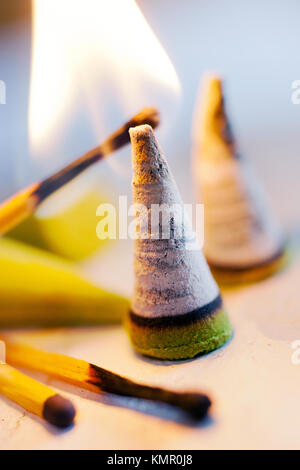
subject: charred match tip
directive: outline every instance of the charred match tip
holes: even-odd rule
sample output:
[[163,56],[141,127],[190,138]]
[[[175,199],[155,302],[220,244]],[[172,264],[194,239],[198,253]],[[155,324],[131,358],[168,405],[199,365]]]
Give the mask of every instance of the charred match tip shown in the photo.
[[173,405],[179,407],[188,413],[193,419],[198,420],[204,419],[207,415],[212,403],[210,399],[207,395],[194,393],[183,393],[177,395],[174,400]]
[[89,374],[90,378],[88,382],[97,387],[101,391],[118,395],[138,398],[167,404],[179,408],[195,420],[200,420],[206,417],[209,409],[212,403],[207,395],[199,393],[184,393],[176,392],[161,388],[153,387],[136,383],[123,377],[89,363]]
[[72,403],[68,400],[57,394],[47,399],[44,405],[43,416],[45,420],[54,425],[60,428],[67,428],[73,424],[76,413],[76,411]]
[[0,208],[0,236],[6,233],[31,215],[44,200],[56,191],[71,181],[92,165],[103,159],[113,152],[128,144],[130,140],[128,131],[132,127],[138,126],[142,124],[149,124],[152,128],[156,128],[160,122],[159,114],[157,109],[153,107],[146,107],[126,123],[107,139],[104,143],[88,152],[58,172],[39,183],[23,191],[22,193],[3,203]]
[[146,107],[148,108],[144,108],[141,112],[137,114],[133,120],[132,119],[131,127],[138,126],[143,124],[147,124],[151,126],[152,128],[156,128],[160,123],[160,118],[159,113],[157,109],[153,107]]

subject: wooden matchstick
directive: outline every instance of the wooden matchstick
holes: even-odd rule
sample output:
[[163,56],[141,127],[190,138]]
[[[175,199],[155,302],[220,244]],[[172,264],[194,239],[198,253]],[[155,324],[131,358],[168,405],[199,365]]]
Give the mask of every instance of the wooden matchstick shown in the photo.
[[92,165],[103,159],[113,152],[119,149],[130,142],[129,132],[129,128],[142,124],[147,123],[154,127],[159,126],[159,116],[158,111],[154,108],[144,108],[141,112],[136,115],[108,138],[104,143],[90,151],[60,171],[48,178],[25,189],[0,205],[0,236],[8,232],[32,214],[45,199],[56,191],[79,175]]
[[42,372],[57,379],[88,390],[98,394],[105,392],[107,393],[150,400],[169,404],[183,410],[193,418],[198,420],[202,419],[206,416],[211,405],[210,399],[205,395],[198,393],[185,393],[175,392],[160,388],[142,385],[109,371],[87,362],[62,355],[38,350],[22,344],[12,343],[6,341],[6,352],[7,362],[16,366]]
[[36,415],[57,427],[64,428],[68,427],[73,423],[76,413],[73,404],[68,400],[57,394],[54,390],[23,374],[6,363],[0,363],[0,393],[28,411]]

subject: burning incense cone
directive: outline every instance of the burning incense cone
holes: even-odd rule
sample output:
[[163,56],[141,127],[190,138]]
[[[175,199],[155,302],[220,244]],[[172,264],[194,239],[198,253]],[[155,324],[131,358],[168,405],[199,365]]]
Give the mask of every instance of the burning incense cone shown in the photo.
[[88,152],[60,171],[46,179],[29,187],[15,195],[0,205],[0,236],[7,233],[34,213],[35,211],[46,198],[71,181],[92,165],[105,158],[113,152],[121,148],[129,142],[129,138],[128,131],[130,127],[145,123],[150,124],[155,127],[159,125],[159,115],[156,108],[144,108],[142,111],[134,116],[118,130],[106,139],[104,143]]
[[59,395],[52,389],[23,374],[9,365],[0,362],[0,393],[25,409],[52,424],[60,428],[65,428],[73,424],[76,412],[72,403],[68,400]]
[[140,384],[95,365],[82,360],[75,359],[71,357],[39,350],[28,346],[12,342],[6,342],[6,355],[8,363],[20,367],[42,372],[63,381],[88,390],[98,394],[109,393],[123,396],[139,398],[168,404],[181,409],[187,413],[193,418],[198,420],[202,419],[206,416],[211,405],[210,399],[205,395],[200,393],[180,392],[175,392],[160,388]]
[[[134,346],[141,354],[163,359],[181,359],[193,357],[200,353],[206,353],[220,347],[230,338],[232,331],[227,315],[223,307],[219,291],[200,249],[188,249],[186,241],[192,238],[189,232],[189,227],[186,223],[182,232],[182,221],[172,216],[169,220],[171,228],[169,239],[159,235],[151,224],[144,239],[140,238],[135,240],[135,288],[131,308],[127,321],[128,331]],[[147,217],[152,215],[155,205],[165,205],[169,207],[175,204],[182,208],[183,203],[166,161],[157,144],[152,128],[146,124],[130,130],[134,176],[133,181],[133,202],[146,206],[148,212]],[[161,233],[161,225],[157,228]]]
[[216,77],[208,77],[205,83],[204,103],[202,103],[200,116],[196,116],[195,137],[195,170],[198,197],[205,205],[205,237],[204,252],[210,266],[218,281],[224,284],[254,281],[272,274],[284,264],[286,255],[284,239],[278,224],[266,202],[264,195],[248,163],[243,160],[237,152],[236,146],[228,119],[225,111],[221,79]]

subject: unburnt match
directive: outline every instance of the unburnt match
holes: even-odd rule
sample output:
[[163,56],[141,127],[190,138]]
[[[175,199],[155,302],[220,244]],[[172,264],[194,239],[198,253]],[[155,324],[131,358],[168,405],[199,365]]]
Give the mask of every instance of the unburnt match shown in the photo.
[[61,428],[65,428],[73,424],[76,412],[72,403],[68,400],[57,394],[54,390],[23,374],[6,363],[0,363],[0,393],[25,409],[52,424]]
[[113,152],[128,144],[130,140],[129,133],[129,128],[142,124],[147,123],[154,127],[159,126],[159,116],[158,111],[154,108],[149,107],[144,109],[127,122],[118,130],[109,137],[104,143],[90,151],[57,173],[41,182],[32,185],[11,198],[0,205],[0,235],[4,235],[32,214],[44,200],[56,191],[79,175],[88,168],[106,157]]
[[198,420],[202,419],[206,416],[211,405],[210,399],[205,395],[198,393],[184,393],[174,392],[160,388],[142,385],[107,370],[85,361],[54,353],[45,352],[25,345],[14,343],[6,342],[6,350],[7,362],[16,366],[42,372],[57,379],[88,390],[98,394],[107,393],[130,397],[145,399],[169,404],[185,411],[194,419]]

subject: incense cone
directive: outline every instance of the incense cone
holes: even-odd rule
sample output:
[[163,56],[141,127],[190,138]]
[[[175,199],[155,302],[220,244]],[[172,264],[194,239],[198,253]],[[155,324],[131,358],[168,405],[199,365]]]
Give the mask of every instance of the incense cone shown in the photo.
[[132,149],[133,173],[133,202],[145,206],[147,211],[144,222],[151,220],[151,224],[141,223],[140,237],[136,239],[134,252],[135,288],[127,324],[132,343],[139,352],[145,355],[163,359],[181,359],[193,357],[200,353],[206,353],[220,347],[230,338],[232,331],[227,315],[223,307],[218,287],[211,274],[208,266],[200,249],[191,249],[187,242],[192,239],[190,225],[177,216],[171,215],[169,239],[162,232],[162,224],[154,225],[151,218],[155,205],[169,207],[175,204],[182,208],[183,204],[176,185],[163,155],[156,141],[152,128],[147,125],[136,127],[130,130]]
[[284,263],[286,258],[284,238],[278,223],[275,218],[264,194],[251,167],[238,153],[229,122],[225,110],[221,78],[210,76],[205,79],[205,88],[201,103],[201,111],[195,120],[195,153],[194,151],[197,199],[205,204],[205,235],[204,252],[210,266],[218,282],[223,284],[254,281],[265,277],[275,272]]

